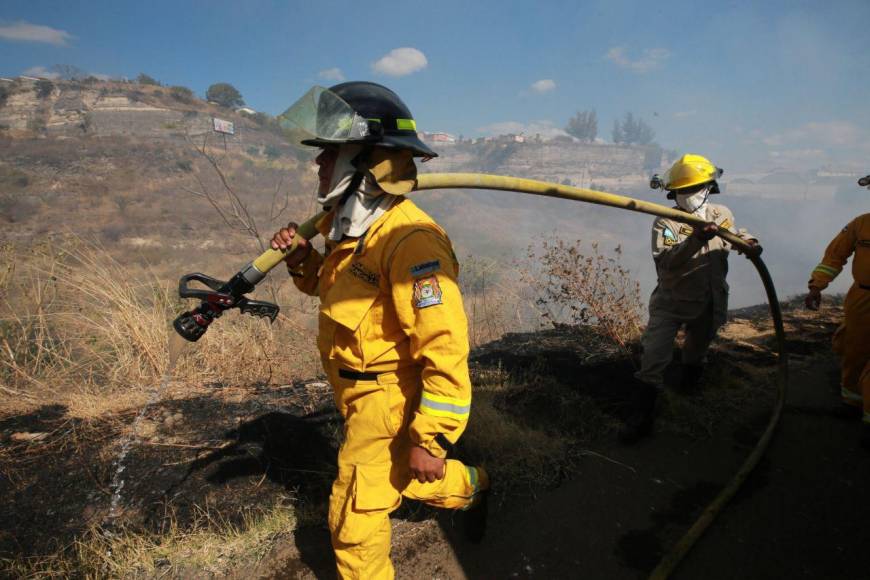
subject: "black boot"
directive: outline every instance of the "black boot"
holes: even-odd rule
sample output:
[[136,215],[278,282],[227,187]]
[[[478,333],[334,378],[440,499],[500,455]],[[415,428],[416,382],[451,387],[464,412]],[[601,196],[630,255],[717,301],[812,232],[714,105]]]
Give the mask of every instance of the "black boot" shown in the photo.
[[704,371],[704,366],[699,364],[685,364],[682,368],[682,375],[678,389],[681,394],[693,394],[698,391],[698,387]]
[[870,423],[862,423],[862,431],[860,439],[860,443],[862,447],[866,450],[870,451]]
[[466,540],[473,544],[478,544],[482,541],[486,531],[488,515],[488,497],[491,489],[491,485],[487,472],[478,466],[477,473],[479,480],[475,484],[475,491],[470,505],[460,512],[462,515],[462,526]]
[[861,407],[845,403],[846,402],[841,402],[832,406],[830,410],[830,414],[837,419],[852,420],[860,420],[863,415],[863,411]]
[[635,379],[635,388],[631,398],[629,415],[623,428],[619,431],[618,436],[620,442],[627,445],[633,444],[650,433],[653,424],[655,405],[658,394],[658,390],[655,386]]

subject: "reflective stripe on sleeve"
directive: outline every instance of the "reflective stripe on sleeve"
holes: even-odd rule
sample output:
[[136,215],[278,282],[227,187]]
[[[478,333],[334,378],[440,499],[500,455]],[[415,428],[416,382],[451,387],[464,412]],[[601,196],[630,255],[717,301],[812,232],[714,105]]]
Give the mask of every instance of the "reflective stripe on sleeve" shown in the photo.
[[479,476],[477,468],[473,466],[466,466],[466,468],[470,486],[472,487],[473,491],[472,493],[477,493],[479,490]]
[[817,272],[828,276],[835,277],[840,273],[841,269],[837,269],[823,264],[818,264],[813,271],[814,273]]
[[462,399],[433,394],[423,391],[420,406],[420,411],[424,414],[432,416],[450,418],[460,420],[467,420],[470,412],[471,399]]

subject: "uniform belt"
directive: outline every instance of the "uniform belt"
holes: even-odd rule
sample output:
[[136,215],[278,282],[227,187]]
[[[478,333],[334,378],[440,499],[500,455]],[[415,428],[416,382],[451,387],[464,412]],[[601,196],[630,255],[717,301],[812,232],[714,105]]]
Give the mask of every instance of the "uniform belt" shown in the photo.
[[381,373],[371,372],[361,372],[341,368],[338,372],[339,377],[351,380],[360,381],[376,381]]

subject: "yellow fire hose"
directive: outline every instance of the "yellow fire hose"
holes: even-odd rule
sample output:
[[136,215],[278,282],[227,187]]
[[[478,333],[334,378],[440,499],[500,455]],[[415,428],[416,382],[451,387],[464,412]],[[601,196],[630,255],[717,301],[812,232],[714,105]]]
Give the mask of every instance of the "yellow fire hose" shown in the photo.
[[[753,253],[745,241],[728,231],[719,229],[718,235],[737,248],[750,251],[747,255],[757,270],[765,289],[775,330],[778,354],[778,397],[766,429],[754,448],[731,480],[706,508],[688,531],[662,559],[649,578],[661,580],[669,577],[683,558],[719,513],[734,496],[765,453],[781,416],[784,405],[788,379],[788,365],[782,316],[774,285],[766,266],[759,256]],[[458,173],[454,174],[424,174],[418,176],[415,191],[438,189],[485,189],[509,191],[573,200],[614,207],[664,217],[692,225],[705,225],[705,221],[695,215],[657,204],[610,193],[527,179],[485,174]],[[285,251],[267,250],[253,262],[253,266],[264,274],[282,261],[292,247]],[[321,213],[298,226],[298,235],[310,240],[318,234],[315,225],[325,214]]]

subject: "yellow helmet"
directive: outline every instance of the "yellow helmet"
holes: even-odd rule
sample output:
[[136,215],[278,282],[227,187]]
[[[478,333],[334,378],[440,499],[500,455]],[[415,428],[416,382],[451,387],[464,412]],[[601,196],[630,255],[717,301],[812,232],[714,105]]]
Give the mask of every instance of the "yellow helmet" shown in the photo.
[[693,154],[685,154],[673,164],[665,174],[663,179],[658,180],[659,187],[671,192],[704,184],[715,181],[723,174],[723,170],[715,166],[705,157]]

